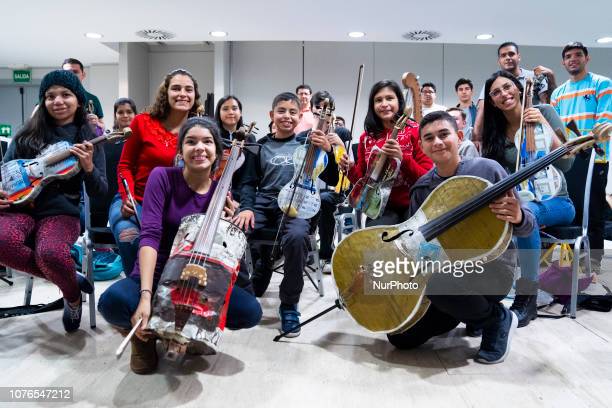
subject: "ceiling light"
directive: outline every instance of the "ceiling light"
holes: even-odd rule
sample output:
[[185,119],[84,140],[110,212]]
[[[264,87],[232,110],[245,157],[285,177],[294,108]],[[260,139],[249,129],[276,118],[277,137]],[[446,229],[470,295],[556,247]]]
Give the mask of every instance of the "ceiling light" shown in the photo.
[[92,32],[84,33],[85,37],[92,39],[100,39],[104,36],[101,34]]
[[485,33],[483,34],[476,35],[476,39],[481,40],[488,40],[493,38],[494,36],[491,34],[490,34]]
[[612,41],[612,37],[604,37],[597,39],[597,43],[603,44],[604,43],[611,43]]
[[211,31],[209,34],[214,37],[225,37],[229,34],[227,32],[221,31]]
[[365,32],[355,31],[353,32],[349,32],[348,35],[349,37],[354,38],[361,38],[365,36]]

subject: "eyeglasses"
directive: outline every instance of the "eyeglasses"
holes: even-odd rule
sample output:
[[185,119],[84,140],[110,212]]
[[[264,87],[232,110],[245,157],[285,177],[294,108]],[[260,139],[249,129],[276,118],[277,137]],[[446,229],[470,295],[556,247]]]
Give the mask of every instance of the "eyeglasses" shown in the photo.
[[498,97],[502,94],[502,90],[504,92],[508,92],[512,89],[513,85],[512,83],[508,82],[507,82],[499,88],[497,88],[493,90],[489,93],[489,96],[494,99]]

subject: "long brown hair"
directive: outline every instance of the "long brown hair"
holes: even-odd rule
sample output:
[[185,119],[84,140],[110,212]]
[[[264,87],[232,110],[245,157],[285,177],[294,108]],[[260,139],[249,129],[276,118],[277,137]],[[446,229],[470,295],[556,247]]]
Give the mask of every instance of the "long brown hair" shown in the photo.
[[197,82],[191,73],[183,69],[177,69],[168,73],[159,87],[156,96],[155,101],[152,106],[148,108],[150,116],[161,121],[167,118],[170,113],[170,106],[168,100],[168,90],[171,79],[177,75],[184,75],[189,77],[192,81],[194,85],[195,97],[194,103],[188,114],[189,117],[196,116],[197,109],[201,105],[200,100],[200,95]]

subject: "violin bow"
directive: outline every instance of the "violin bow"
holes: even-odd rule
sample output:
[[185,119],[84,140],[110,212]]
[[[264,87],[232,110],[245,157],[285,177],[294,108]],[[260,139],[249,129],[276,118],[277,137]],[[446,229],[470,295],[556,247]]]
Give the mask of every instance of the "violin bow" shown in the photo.
[[[350,157],[352,154],[351,143],[353,135],[354,127],[356,116],[356,112],[361,92],[363,80],[364,64],[359,65],[358,73],[357,86],[352,115],[351,122],[350,131],[351,139],[343,143],[348,156]],[[342,171],[342,175],[340,181],[340,187],[344,183],[344,179],[346,176],[344,171]],[[342,189],[340,189],[340,193],[342,193]]]

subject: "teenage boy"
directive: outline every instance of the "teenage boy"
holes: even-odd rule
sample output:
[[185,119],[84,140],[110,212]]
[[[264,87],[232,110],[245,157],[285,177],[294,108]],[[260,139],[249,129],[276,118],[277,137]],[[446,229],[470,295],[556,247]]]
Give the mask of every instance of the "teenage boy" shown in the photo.
[[[295,129],[300,120],[300,103],[296,95],[291,93],[282,93],[274,98],[270,117],[277,130],[274,134],[269,134],[258,141],[261,146],[259,153],[251,162],[251,168],[246,171],[241,191],[240,204],[240,213],[233,219],[239,227],[251,232],[251,238],[265,227],[277,229],[282,226],[278,244],[281,248],[285,259],[283,276],[279,292],[281,303],[279,310],[282,331],[292,331],[287,337],[297,337],[300,333],[299,329],[292,330],[299,322],[298,304],[303,285],[303,273],[308,251],[308,236],[311,225],[309,220],[284,216],[284,224],[280,225],[283,215],[278,205],[277,198],[280,191],[293,178],[294,170],[293,155],[295,150],[305,142],[296,138]],[[260,248],[259,253],[260,260],[252,276],[253,287],[256,296],[262,296],[270,282],[272,271],[270,248]],[[335,185],[338,180],[338,170],[334,160],[331,145],[323,132],[315,130],[310,133],[309,141],[314,145],[328,153],[328,165],[320,177],[329,184]]]
[[[484,265],[482,274],[466,273],[460,279],[452,274],[433,273],[425,292],[432,304],[425,315],[411,328],[403,333],[387,335],[389,340],[394,346],[403,349],[418,347],[432,337],[446,333],[462,322],[482,331],[482,341],[475,360],[485,364],[501,363],[509,353],[512,336],[518,324],[517,316],[500,302],[512,287],[514,259],[508,251],[497,259]],[[488,159],[478,158],[463,161],[458,153],[459,140],[457,124],[452,116],[445,112],[435,112],[426,115],[420,123],[419,140],[422,150],[434,162],[435,167],[419,179],[411,189],[410,214],[414,214],[436,187],[450,177],[467,175],[481,177],[495,184],[508,175],[497,162]],[[514,236],[527,236],[535,226],[534,216],[527,208],[521,207],[519,199],[514,192],[510,192],[489,204],[489,208],[498,218],[513,225]]]

